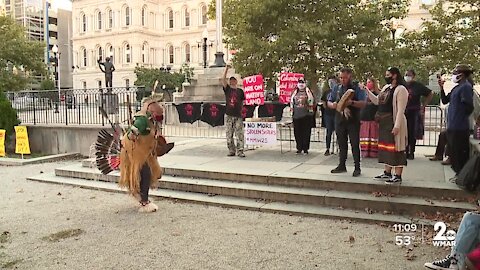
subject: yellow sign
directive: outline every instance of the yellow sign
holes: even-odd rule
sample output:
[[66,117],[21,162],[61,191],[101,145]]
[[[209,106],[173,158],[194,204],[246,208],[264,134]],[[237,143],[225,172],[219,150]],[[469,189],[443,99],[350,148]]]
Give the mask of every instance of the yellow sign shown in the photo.
[[5,155],[5,137],[6,131],[0,129],[0,157],[4,157]]
[[26,126],[15,126],[16,138],[16,151],[14,151],[18,154],[30,154],[29,140]]

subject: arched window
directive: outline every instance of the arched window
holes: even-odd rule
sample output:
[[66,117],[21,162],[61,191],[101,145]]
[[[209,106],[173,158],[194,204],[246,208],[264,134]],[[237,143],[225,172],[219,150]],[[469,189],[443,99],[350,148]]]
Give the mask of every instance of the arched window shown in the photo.
[[81,65],[82,67],[86,67],[87,65],[87,60],[88,62],[87,55],[87,51],[85,47],[83,47],[80,49],[82,58]]
[[141,16],[141,22],[142,26],[147,26],[147,7],[143,7],[142,9]]
[[125,26],[130,26],[131,22],[131,9],[127,6],[124,7],[125,21]]
[[101,11],[98,11],[97,14],[97,30],[101,30],[102,28],[102,15]]
[[87,30],[87,18],[85,14],[83,12],[81,15],[82,26],[81,30],[82,32],[86,32]]
[[208,19],[207,14],[207,7],[204,3],[201,7],[201,24],[203,25],[207,24]]
[[174,64],[174,47],[171,45],[168,46],[169,63],[170,64]]
[[108,12],[108,27],[110,30],[113,26],[113,10],[109,9],[108,8],[107,14]]
[[125,63],[131,63],[131,56],[132,56],[131,52],[131,48],[129,44],[127,44],[129,43],[125,44],[124,48],[125,54]]
[[185,27],[189,27],[190,25],[190,12],[189,12],[187,7],[185,7],[184,10],[184,23]]
[[149,48],[148,50],[148,45],[149,44],[145,43],[142,46],[142,63],[148,63],[148,54]]
[[190,46],[187,42],[184,46],[185,58],[185,62],[189,63],[191,61],[191,57]]
[[102,47],[98,46],[97,53],[97,59],[104,61],[102,60],[104,60],[103,56],[103,52]]
[[170,9],[168,12],[168,28],[170,29],[174,28],[174,15],[173,10]]
[[105,54],[105,58],[108,57],[109,57],[112,59],[110,60],[113,64],[115,59],[114,54],[114,50],[112,45],[108,44],[106,47]]

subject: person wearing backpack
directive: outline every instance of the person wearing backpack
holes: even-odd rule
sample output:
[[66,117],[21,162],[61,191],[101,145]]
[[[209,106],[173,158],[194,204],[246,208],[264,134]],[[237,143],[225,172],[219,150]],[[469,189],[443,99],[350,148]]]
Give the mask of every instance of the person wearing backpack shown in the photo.
[[455,67],[452,73],[452,82],[457,84],[448,95],[445,94],[444,87],[445,80],[440,77],[438,81],[441,91],[441,99],[444,104],[449,104],[449,110],[447,118],[447,137],[451,152],[450,153],[450,157],[453,169],[456,175],[451,181],[455,181],[462,169],[469,159],[469,151],[470,145],[469,141],[470,131],[469,115],[474,111],[473,98],[473,87],[474,83],[472,78],[473,70],[469,65],[460,64]]

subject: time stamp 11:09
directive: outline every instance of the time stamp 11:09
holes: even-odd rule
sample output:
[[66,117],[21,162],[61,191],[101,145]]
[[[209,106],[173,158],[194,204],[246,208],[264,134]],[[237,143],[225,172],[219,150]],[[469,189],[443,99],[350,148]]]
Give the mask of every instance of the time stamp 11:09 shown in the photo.
[[[421,243],[424,243],[424,229],[425,225],[421,225],[410,223],[403,224],[394,224],[393,229],[395,233],[395,244],[398,246],[408,246],[414,243],[415,240],[420,240]],[[455,245],[455,241],[456,233],[454,230],[447,230],[447,225],[443,222],[436,222],[433,227],[433,228],[436,233],[432,241],[432,245],[439,247],[451,247]],[[431,226],[426,225],[427,227]]]

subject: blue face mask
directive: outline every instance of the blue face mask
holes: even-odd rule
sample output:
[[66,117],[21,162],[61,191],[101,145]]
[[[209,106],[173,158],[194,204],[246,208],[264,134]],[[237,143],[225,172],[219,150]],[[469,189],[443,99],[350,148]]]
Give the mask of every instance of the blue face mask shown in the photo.
[[329,79],[328,84],[331,90],[332,89],[338,84],[333,80],[330,80]]

